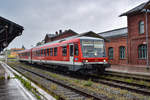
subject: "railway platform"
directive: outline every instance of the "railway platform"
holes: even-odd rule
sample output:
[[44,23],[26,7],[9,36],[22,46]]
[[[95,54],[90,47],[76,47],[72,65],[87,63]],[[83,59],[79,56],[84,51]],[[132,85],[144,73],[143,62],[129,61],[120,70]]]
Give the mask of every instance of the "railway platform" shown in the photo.
[[0,64],[0,75],[1,73],[0,78],[1,76],[0,83],[0,100],[36,100],[36,98],[31,95],[26,91],[25,90],[23,86],[15,79],[14,78],[8,79],[7,78],[9,73],[10,77],[14,77],[12,73],[7,72],[5,68]]
[[147,67],[148,66],[142,65],[111,65],[111,67],[106,69],[108,71],[113,71],[126,73],[137,74],[142,75],[146,75],[150,76],[150,65],[148,70]]
[[[24,87],[18,79],[14,78],[15,77],[13,73],[10,68],[7,67],[10,67],[6,64],[0,61],[0,75],[1,75],[0,77],[4,77],[6,79],[0,79],[0,100],[37,100],[37,98],[29,91]],[[53,97],[47,94],[43,94],[41,94],[45,96],[46,97],[42,99],[44,100],[56,100]],[[8,80],[8,75],[11,78],[9,79]],[[41,92],[41,91],[44,93],[46,93],[42,91],[41,89],[39,92]],[[38,90],[40,90],[37,87],[35,88]],[[5,72],[5,76],[4,74]]]

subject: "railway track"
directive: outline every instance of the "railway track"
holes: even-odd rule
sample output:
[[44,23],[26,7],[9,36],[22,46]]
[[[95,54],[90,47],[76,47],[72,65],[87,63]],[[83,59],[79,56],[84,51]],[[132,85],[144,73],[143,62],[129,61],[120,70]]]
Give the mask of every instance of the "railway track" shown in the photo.
[[[102,83],[102,84],[117,88],[118,88],[130,91],[141,94],[148,96],[150,96],[150,87],[144,86],[146,85],[141,85],[134,83],[131,82],[131,83],[120,80],[113,79],[110,77],[108,78],[107,76],[111,76],[111,74],[112,73],[108,73],[103,76],[104,77],[98,76],[89,76],[87,79],[87,77],[84,79],[84,77],[83,77],[80,78],[79,76],[69,75],[67,73],[67,77],[69,76],[70,77],[79,78],[77,79],[81,80],[79,79],[87,80],[90,78],[93,82],[98,83]],[[38,66],[40,67],[37,68],[37,65],[36,67],[33,65],[32,67],[39,69],[40,70],[39,68],[43,69],[43,67]],[[60,73],[61,72],[55,71],[51,69],[50,71],[53,71],[55,73],[60,74]],[[126,79],[131,77],[125,76],[126,77],[120,76],[123,80],[124,77]],[[115,76],[116,73],[112,75],[112,77],[118,77],[120,77],[119,76],[120,75]],[[102,96],[98,99],[102,99],[107,97]],[[45,71],[46,69],[46,72],[49,68],[44,68]],[[61,74],[62,75],[66,76],[66,74],[61,73]],[[86,89],[85,91],[88,93]],[[67,84],[69,83],[64,83]],[[35,73],[37,73],[36,71]],[[98,95],[97,93],[96,95]],[[89,93],[90,95],[90,92]]]
[[118,88],[125,89],[133,92],[142,94],[150,96],[150,91],[149,87],[147,88],[146,86],[133,83],[130,83],[116,80],[108,79],[102,78],[104,79],[92,79],[93,82],[101,83],[106,85],[111,86]]
[[138,76],[128,74],[128,75],[123,74],[123,73],[108,72],[103,75],[101,76],[96,76],[90,75],[90,76],[92,79],[92,81],[104,84],[111,86],[116,87],[123,89],[124,89],[138,93],[150,96],[150,86],[149,81],[150,83],[150,78],[149,78],[146,76],[136,75]]
[[[31,70],[21,67],[12,67],[16,70],[24,75],[29,78],[31,78],[30,76],[26,76],[25,72],[26,74],[28,71],[28,75],[29,73],[33,76],[31,77],[37,77],[37,76],[43,79],[41,80],[44,80],[44,83],[55,84],[55,85],[57,88],[53,92],[61,97],[61,99],[70,100],[108,100],[106,96],[100,95],[101,94],[91,93],[90,91],[83,89],[72,86],[69,84],[53,78],[38,72],[35,71],[37,70],[33,70],[29,69]],[[30,79],[33,80],[35,79]]]
[[126,78],[129,79],[133,79],[141,81],[141,80],[145,81],[150,82],[150,76],[146,75],[133,74],[127,73],[116,72],[110,71],[106,71],[105,74],[107,76],[120,77]]

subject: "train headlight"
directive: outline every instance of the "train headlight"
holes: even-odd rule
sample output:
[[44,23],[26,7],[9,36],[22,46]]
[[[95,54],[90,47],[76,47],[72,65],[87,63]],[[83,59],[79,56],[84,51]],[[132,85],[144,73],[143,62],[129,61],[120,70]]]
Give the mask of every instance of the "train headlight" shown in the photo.
[[83,60],[84,63],[87,63],[89,61],[87,60]]
[[106,62],[105,58],[103,61]]

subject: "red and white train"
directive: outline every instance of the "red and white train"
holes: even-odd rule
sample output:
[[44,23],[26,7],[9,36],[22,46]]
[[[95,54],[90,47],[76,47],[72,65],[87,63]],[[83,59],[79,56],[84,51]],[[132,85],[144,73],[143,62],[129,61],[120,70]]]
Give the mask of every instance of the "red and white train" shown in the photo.
[[92,37],[81,35],[76,35],[78,36],[74,36],[67,38],[63,39],[47,43],[43,45],[35,47],[34,48],[22,51],[19,52],[19,61],[23,61],[31,63],[33,63],[48,64],[54,67],[58,68],[62,70],[76,71],[81,72],[93,73],[97,72],[102,73],[105,71],[105,68],[110,67],[110,64],[108,64],[108,59],[105,55],[105,51],[104,38],[98,37]]

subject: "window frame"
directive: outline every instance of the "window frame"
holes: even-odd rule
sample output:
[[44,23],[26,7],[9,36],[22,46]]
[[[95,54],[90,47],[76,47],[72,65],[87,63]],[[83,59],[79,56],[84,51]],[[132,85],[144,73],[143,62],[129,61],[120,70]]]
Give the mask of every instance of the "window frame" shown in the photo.
[[67,46],[62,46],[62,56],[67,56]]
[[145,31],[144,26],[145,28],[144,22],[145,21],[141,20],[139,22],[139,34],[144,34]]
[[57,56],[58,54],[58,50],[56,46],[54,49],[54,56]]
[[[109,47],[108,50],[108,57],[111,61],[114,57],[114,48],[113,47]],[[111,50],[111,51],[110,52],[110,50]]]
[[125,55],[126,50],[125,46],[120,46],[119,49],[119,55],[120,59],[125,59],[126,56]]
[[[78,44],[74,44],[74,54],[75,56],[79,56],[79,48]],[[77,50],[77,54],[76,52]]]
[[47,56],[49,56],[50,50],[49,48],[46,49],[47,53],[46,52]]
[[138,46],[138,58],[141,59],[147,59],[147,45],[146,44],[142,44]]
[[41,56],[43,56],[43,49],[41,47]]
[[53,56],[53,50],[54,52],[53,48],[50,48],[50,56]]

